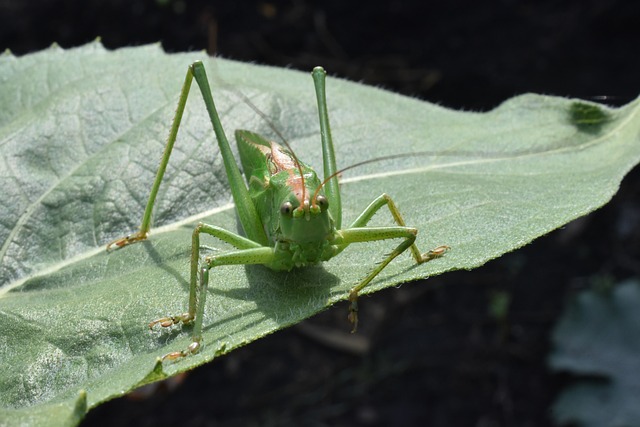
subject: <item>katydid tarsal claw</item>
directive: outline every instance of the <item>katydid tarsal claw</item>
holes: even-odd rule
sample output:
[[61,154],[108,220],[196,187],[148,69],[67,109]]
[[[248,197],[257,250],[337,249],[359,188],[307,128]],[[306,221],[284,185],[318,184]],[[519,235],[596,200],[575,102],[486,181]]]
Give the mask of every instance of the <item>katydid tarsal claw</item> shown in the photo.
[[[220,122],[203,64],[195,61],[189,68],[181,92],[177,109],[165,149],[138,232],[110,243],[107,248],[120,247],[146,239],[149,232],[153,207],[177,134],[193,78],[200,88],[216,136],[240,222],[246,237],[213,225],[199,223],[192,233],[189,304],[187,313],[165,317],[152,321],[149,325],[167,327],[177,324],[193,323],[193,341],[185,350],[167,354],[164,358],[175,359],[198,352],[201,346],[204,310],[210,271],[215,267],[224,265],[261,264],[274,270],[288,270],[325,261],[337,255],[352,243],[397,239],[402,240],[365,278],[351,289],[348,298],[350,302],[348,317],[355,331],[358,324],[357,301],[359,292],[395,258],[408,249],[417,263],[422,263],[443,255],[450,248],[441,246],[422,254],[415,244],[417,229],[407,226],[393,200],[386,193],[379,196],[346,228],[342,228],[342,213],[338,175],[326,104],[324,68],[316,67],[312,72],[319,113],[324,170],[324,182],[319,178],[313,169],[299,160],[286,142],[284,147],[249,131],[237,130],[235,134],[247,186],[244,181]],[[200,259],[200,233],[213,236],[233,246],[236,250]],[[397,225],[384,227],[367,227],[369,220],[385,205],[388,209]]]

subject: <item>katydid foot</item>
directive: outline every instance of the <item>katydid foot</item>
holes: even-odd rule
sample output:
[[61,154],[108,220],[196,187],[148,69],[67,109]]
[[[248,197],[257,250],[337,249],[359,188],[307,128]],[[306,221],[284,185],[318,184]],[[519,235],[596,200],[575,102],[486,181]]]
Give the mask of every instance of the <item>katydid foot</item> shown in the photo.
[[351,333],[355,333],[357,331],[358,321],[358,305],[357,301],[358,297],[358,291],[354,289],[350,292],[348,300],[350,301],[348,318],[349,322],[353,325],[352,328]]
[[[108,243],[106,247],[107,252],[124,247],[130,244],[145,240],[146,240],[148,236],[148,232],[143,232],[139,231],[139,232],[134,233],[118,239],[116,239]],[[112,249],[113,245],[116,247]]]
[[157,323],[162,327],[168,327],[179,324],[179,323],[188,324],[194,320],[194,316],[188,313],[184,313],[176,316],[169,316],[157,319],[149,323],[149,328],[152,329]]
[[161,357],[162,361],[168,360],[172,361],[198,353],[200,349],[201,345],[199,340],[195,340],[189,345],[186,350],[175,352],[168,353]]
[[419,262],[419,264],[423,263],[442,256],[450,249],[450,247],[445,245],[443,245],[435,248],[421,255],[421,259]]
[[[149,328],[152,329],[157,324],[165,328],[182,323],[183,324],[189,324],[194,320],[194,316],[188,313],[184,313],[176,316],[169,316],[157,319],[149,323]],[[195,354],[199,351],[201,346],[200,339],[194,339],[194,341],[185,349],[186,350],[168,353],[161,357],[162,361],[167,360],[174,360],[194,354]]]

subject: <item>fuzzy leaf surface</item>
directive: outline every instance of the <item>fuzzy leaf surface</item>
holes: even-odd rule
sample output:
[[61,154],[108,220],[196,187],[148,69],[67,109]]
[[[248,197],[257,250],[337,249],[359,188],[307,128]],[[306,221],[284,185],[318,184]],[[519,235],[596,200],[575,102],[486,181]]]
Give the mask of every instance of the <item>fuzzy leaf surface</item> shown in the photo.
[[[230,137],[234,129],[248,129],[277,140],[270,126],[236,94],[241,91],[287,138],[300,158],[322,171],[319,126],[310,74],[209,58],[202,53],[165,55],[158,45],[108,51],[97,43],[70,50],[55,48],[18,58],[8,54],[0,56],[0,426],[31,425],[75,425],[87,409],[146,383],[198,366],[224,353],[300,321],[347,297],[348,292],[396,242],[355,244],[324,265],[281,273],[258,266],[223,267],[213,271],[204,319],[204,347],[199,354],[176,363],[156,364],[158,356],[187,347],[190,327],[150,332],[146,324],[155,318],[184,312],[187,306],[190,245],[194,224],[202,220],[234,231],[238,228],[226,177],[204,105],[196,88],[192,89],[178,139],[159,193],[150,240],[107,254],[104,244],[137,229],[167,136],[187,66],[197,58],[205,62],[222,122]],[[424,251],[443,244],[453,248],[444,257],[417,267],[408,253],[393,261],[362,294],[452,270],[475,268],[603,205],[612,197],[624,176],[640,159],[640,105],[638,100],[616,110],[582,101],[535,95],[520,95],[485,113],[459,112],[355,83],[329,78],[327,84],[328,105],[339,168],[374,157],[405,153],[416,155],[367,165],[346,172],[342,178],[343,224],[348,224],[383,191],[394,197],[408,224],[419,229],[417,244]],[[230,249],[218,240],[203,238],[206,254]],[[370,224],[392,225],[391,215],[382,210]]]

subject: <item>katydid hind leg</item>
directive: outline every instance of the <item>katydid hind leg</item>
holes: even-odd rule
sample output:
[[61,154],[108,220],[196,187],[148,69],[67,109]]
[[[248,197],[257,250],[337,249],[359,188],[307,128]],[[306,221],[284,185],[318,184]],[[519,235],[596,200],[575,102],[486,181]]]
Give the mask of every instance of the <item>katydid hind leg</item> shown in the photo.
[[107,251],[113,247],[118,248],[146,239],[150,229],[153,210],[158,191],[174,146],[194,76],[199,87],[214,130],[229,182],[230,187],[242,226],[247,236],[252,240],[266,246],[268,242],[263,226],[256,209],[251,199],[220,121],[211,92],[204,66],[201,61],[197,61],[188,67],[169,135],[144,213],[139,231],[133,234],[114,240],[107,245]]
[[156,175],[150,193],[141,222],[138,232],[114,240],[107,244],[107,252],[113,247],[118,249],[133,243],[146,240],[151,226],[152,216],[154,206],[158,191],[166,170],[167,165],[175,143],[193,78],[190,69],[186,74],[175,113],[170,131]]
[[264,246],[268,245],[268,240],[263,225],[244,180],[223,129],[213,98],[204,66],[202,62],[198,61],[192,64],[190,68],[197,82],[204,100],[218,144],[228,178],[231,191],[238,214],[239,219],[244,231],[248,238]]
[[324,186],[324,191],[326,196],[329,201],[329,211],[333,219],[337,229],[341,228],[342,215],[340,190],[338,180],[335,153],[330,127],[326,99],[326,86],[325,88],[326,72],[322,67],[315,67],[312,73],[317,101],[322,143],[324,176],[325,179],[332,177]]

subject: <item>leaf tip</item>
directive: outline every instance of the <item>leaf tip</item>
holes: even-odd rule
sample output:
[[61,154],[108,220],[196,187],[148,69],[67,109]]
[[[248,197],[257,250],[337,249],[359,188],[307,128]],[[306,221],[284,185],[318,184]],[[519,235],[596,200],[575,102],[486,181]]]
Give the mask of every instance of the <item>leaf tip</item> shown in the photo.
[[70,417],[70,425],[77,425],[85,416],[88,410],[87,401],[87,394],[86,390],[82,389],[78,392],[77,398],[74,405],[73,411]]

